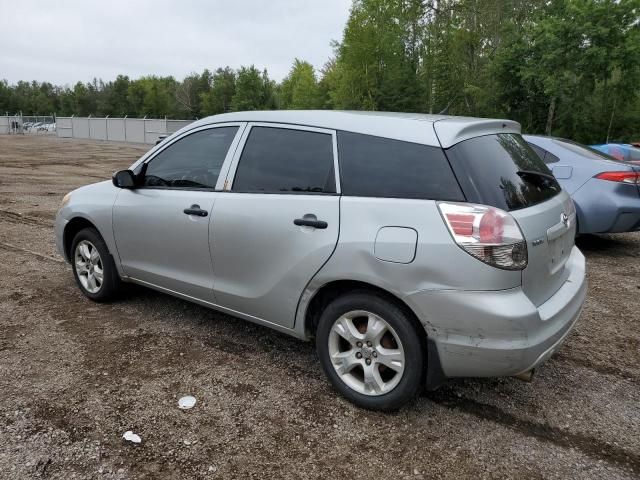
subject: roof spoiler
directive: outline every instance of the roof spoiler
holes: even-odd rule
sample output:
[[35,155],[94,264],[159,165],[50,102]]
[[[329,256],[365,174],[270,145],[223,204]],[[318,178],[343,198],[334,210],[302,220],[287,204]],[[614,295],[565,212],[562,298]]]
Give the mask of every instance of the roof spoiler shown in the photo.
[[510,133],[521,134],[521,125],[517,122],[511,120],[481,119],[472,119],[476,121],[470,122],[470,118],[460,117],[452,117],[438,120],[433,123],[433,127],[440,143],[443,148],[448,148],[462,141],[479,136],[502,133]]

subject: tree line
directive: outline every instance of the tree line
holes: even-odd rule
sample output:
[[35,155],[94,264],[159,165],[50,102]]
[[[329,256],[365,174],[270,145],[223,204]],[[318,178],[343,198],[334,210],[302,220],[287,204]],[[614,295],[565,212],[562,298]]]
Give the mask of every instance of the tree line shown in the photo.
[[615,140],[640,140],[640,0],[354,0],[341,40],[334,43],[334,55],[318,70],[305,60],[295,59],[287,77],[276,83],[266,72],[252,65],[233,69],[228,67],[191,74],[180,81],[172,77],[148,76],[133,80],[123,74],[111,81],[78,82],[73,86],[57,86],[47,82],[0,82],[0,112],[71,115],[195,118],[231,111],[265,109],[339,109],[396,111],[507,118],[519,121],[526,132],[551,134],[588,143]]

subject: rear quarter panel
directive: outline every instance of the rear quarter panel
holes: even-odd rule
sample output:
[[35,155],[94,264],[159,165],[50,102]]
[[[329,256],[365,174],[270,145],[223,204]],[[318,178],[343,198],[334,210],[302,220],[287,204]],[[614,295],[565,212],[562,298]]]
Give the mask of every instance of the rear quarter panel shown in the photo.
[[637,224],[640,220],[640,196],[636,185],[622,183],[590,178],[572,197],[580,213],[579,222],[580,233],[616,233],[629,231],[638,228]]
[[[521,285],[521,273],[517,271],[506,271],[491,267],[472,257],[455,244],[440,214],[435,201],[427,200],[351,197],[342,197],[340,207],[341,214],[339,240],[335,252],[306,288],[298,311],[297,328],[304,322],[306,307],[313,296],[324,284],[339,280],[351,280],[363,282],[382,288],[405,301],[423,323],[428,323],[428,313],[419,311],[417,305],[411,305],[410,295],[425,290],[503,290]],[[381,229],[387,227],[401,227],[414,230],[417,234],[415,257],[409,262],[404,263],[382,260],[376,256],[375,241]],[[405,239],[400,239],[400,244],[395,247],[400,251],[407,247]],[[386,245],[392,250],[394,245]]]

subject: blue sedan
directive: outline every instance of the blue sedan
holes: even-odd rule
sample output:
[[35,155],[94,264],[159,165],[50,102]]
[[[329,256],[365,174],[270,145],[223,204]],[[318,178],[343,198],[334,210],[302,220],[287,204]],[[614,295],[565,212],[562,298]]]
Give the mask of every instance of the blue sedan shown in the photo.
[[525,140],[547,165],[560,184],[573,198],[578,215],[578,232],[583,234],[592,233],[614,233],[640,231],[640,166],[619,161],[604,153],[569,140],[551,137],[524,135]]

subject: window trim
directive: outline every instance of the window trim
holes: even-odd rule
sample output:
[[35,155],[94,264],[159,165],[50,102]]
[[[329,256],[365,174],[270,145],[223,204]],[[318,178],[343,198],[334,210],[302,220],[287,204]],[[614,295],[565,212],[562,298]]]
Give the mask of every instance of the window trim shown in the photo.
[[[236,148],[235,153],[231,161],[227,176],[223,184],[222,191],[229,193],[248,194],[277,195],[292,195],[335,196],[341,194],[339,164],[338,159],[337,136],[336,131],[331,129],[312,127],[295,124],[264,122],[248,122],[244,130]],[[331,135],[332,139],[333,162],[334,170],[336,193],[312,192],[241,192],[232,190],[233,184],[241,156],[251,131],[253,127],[262,127],[283,129],[290,130],[298,130],[315,133],[327,134]]]
[[210,124],[188,130],[173,138],[165,144],[160,144],[161,148],[156,149],[152,154],[132,166],[131,169],[135,169],[145,164],[151,163],[159,154],[179,141],[191,135],[202,131],[228,127],[237,127],[238,129],[230,145],[221,167],[215,187],[194,187],[150,186],[137,186],[136,189],[153,190],[171,190],[194,191],[215,192],[222,191],[225,183],[225,179],[227,175],[240,140],[246,128],[247,122],[222,122],[224,123]]

